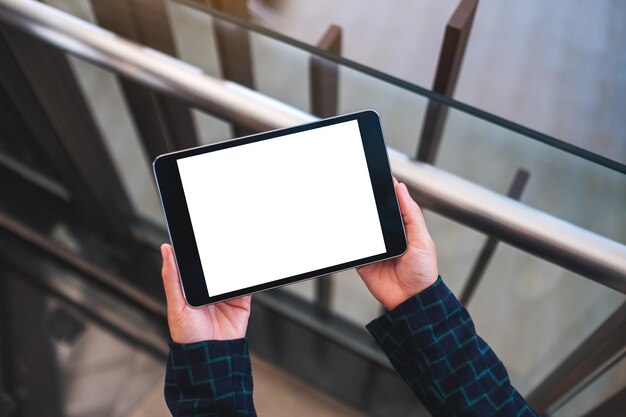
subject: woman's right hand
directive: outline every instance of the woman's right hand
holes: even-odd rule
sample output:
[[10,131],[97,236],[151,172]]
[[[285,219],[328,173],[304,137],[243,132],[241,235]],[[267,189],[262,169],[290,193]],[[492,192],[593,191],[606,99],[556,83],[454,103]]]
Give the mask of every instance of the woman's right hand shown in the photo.
[[407,250],[402,256],[357,268],[357,271],[372,294],[388,310],[392,310],[404,301],[433,284],[438,278],[438,271],[435,245],[428,232],[421,210],[417,204],[411,197],[405,184],[399,183],[394,179],[395,188],[405,228],[407,240]]

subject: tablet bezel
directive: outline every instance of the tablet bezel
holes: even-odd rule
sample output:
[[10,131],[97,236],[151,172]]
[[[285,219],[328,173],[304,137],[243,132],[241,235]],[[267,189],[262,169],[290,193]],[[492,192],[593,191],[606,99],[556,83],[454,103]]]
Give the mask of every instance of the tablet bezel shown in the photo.
[[[180,275],[186,302],[193,307],[198,307],[320,276],[402,255],[406,250],[406,237],[393,182],[388,158],[378,115],[373,109],[330,118],[299,126],[271,131],[161,155],[156,158],[153,164],[153,169]],[[212,152],[349,121],[358,121],[364,151],[386,249],[385,253],[364,258],[285,278],[227,293],[211,296],[208,292],[178,167],[176,160],[205,153]]]

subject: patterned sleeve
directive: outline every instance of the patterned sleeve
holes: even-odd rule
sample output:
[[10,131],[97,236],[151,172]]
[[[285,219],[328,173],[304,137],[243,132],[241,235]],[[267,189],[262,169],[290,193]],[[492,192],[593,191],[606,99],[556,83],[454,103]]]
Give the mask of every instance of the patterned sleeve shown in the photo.
[[511,384],[505,367],[486,343],[477,335],[470,315],[439,277],[435,284],[368,324],[368,329],[382,348],[395,368],[434,417],[465,416],[513,416],[517,417],[538,416]]
[[207,341],[190,344],[180,344],[170,343],[170,354],[168,358],[165,385],[165,397],[168,408],[174,417],[199,416],[213,417],[256,416],[252,395],[253,385],[247,338],[222,341]]

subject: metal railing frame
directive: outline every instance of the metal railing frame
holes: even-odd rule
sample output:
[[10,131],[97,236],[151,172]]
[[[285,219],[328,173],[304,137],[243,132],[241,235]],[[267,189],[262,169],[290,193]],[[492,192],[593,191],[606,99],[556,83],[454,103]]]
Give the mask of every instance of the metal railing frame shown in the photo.
[[[254,130],[272,130],[314,121],[316,117],[235,83],[220,80],[206,75],[198,68],[149,48],[128,41],[112,33],[40,2],[21,0],[0,0],[0,19],[66,51],[159,90],[182,98],[197,107],[230,122],[242,125]],[[425,207],[477,230],[494,236],[529,253],[561,266],[611,288],[626,294],[626,246],[446,172],[431,165],[412,160],[407,155],[388,148],[389,158],[395,175],[408,186],[419,203]]]

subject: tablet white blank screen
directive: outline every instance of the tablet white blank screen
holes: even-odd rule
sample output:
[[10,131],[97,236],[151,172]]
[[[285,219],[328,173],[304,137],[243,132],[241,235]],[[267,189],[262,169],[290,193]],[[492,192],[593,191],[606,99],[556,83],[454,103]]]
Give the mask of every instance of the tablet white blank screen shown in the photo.
[[386,252],[385,246],[357,120],[180,159],[177,163],[209,295],[214,296]]

